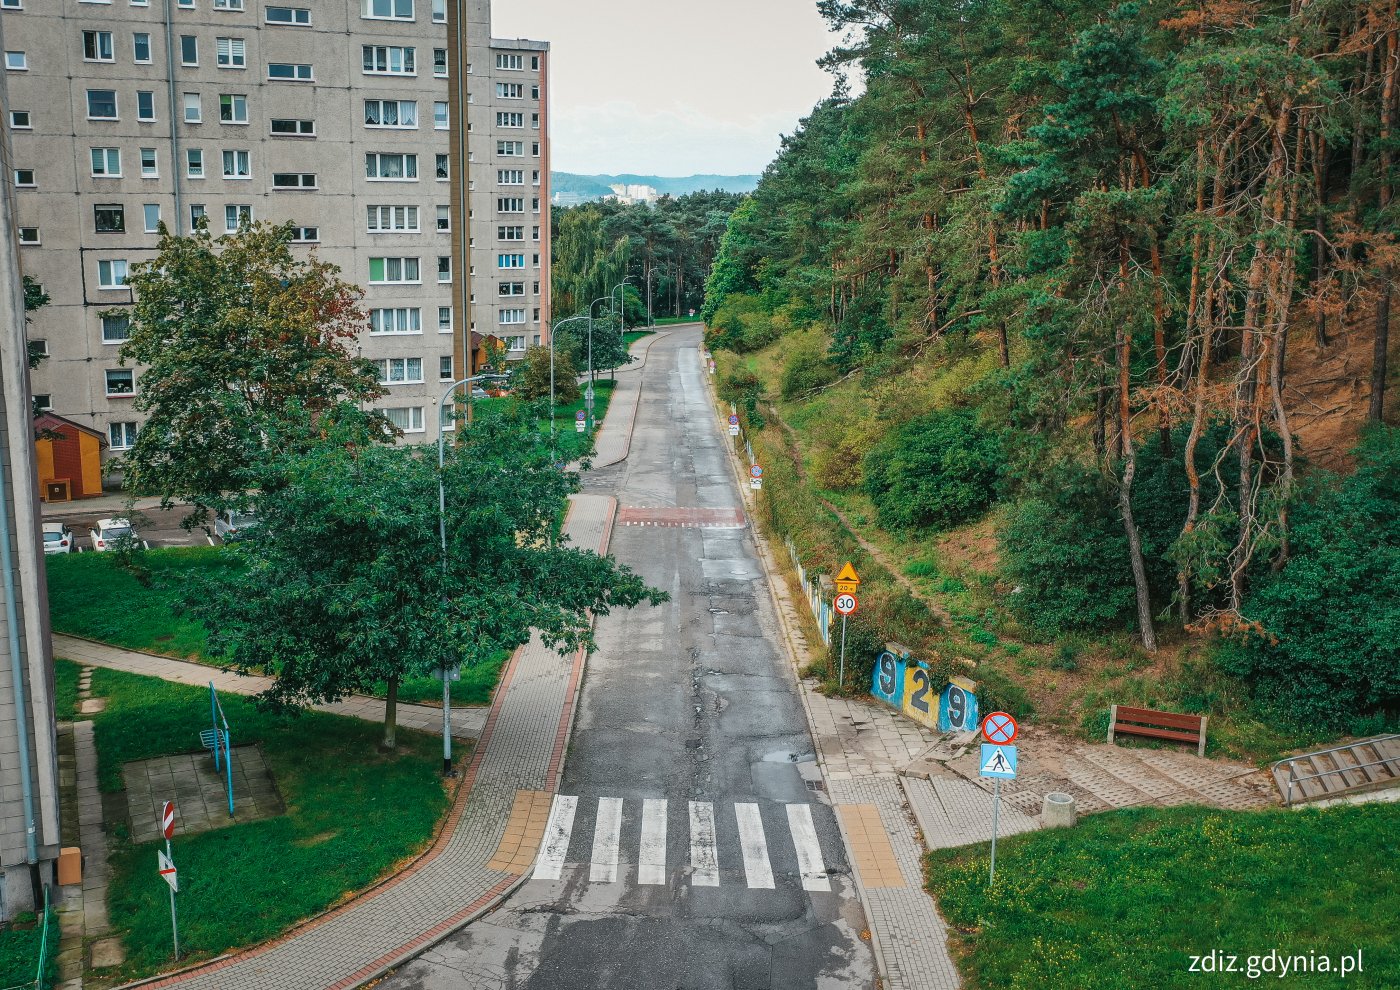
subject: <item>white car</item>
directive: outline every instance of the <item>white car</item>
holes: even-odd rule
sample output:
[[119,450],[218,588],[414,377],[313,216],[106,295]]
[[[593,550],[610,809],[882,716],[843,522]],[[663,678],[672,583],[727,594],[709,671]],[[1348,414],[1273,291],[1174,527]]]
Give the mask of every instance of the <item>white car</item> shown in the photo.
[[63,523],[59,522],[42,523],[44,554],[65,554],[73,552],[75,543],[74,533]]
[[100,552],[116,549],[118,542],[129,537],[134,546],[143,547],[145,544],[131,526],[128,520],[123,518],[98,519],[94,528],[89,530],[94,550]]
[[256,514],[250,510],[244,511],[225,510],[216,516],[214,528],[216,536],[226,542],[236,541],[247,536],[249,531],[259,524]]

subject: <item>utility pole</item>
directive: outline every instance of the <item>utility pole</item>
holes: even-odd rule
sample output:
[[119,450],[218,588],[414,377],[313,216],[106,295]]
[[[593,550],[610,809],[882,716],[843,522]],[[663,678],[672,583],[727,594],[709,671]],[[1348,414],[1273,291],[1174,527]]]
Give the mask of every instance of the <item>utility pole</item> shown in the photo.
[[[453,308],[454,331],[453,368],[455,379],[470,379],[475,375],[472,321],[471,182],[469,75],[466,68],[471,62],[469,46],[471,0],[449,0],[447,34],[449,41],[449,154],[452,261],[455,269],[453,283]],[[466,419],[470,426],[473,416],[473,402],[470,387],[467,394]],[[439,416],[443,415],[444,406],[439,408]]]

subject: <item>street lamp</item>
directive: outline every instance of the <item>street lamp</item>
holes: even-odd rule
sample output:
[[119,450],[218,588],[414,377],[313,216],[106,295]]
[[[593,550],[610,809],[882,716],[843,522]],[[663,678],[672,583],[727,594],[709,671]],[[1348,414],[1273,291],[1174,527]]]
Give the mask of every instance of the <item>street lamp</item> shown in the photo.
[[[621,341],[625,344],[625,295],[624,286],[635,277],[628,275],[609,292],[609,302],[611,306],[613,293],[618,293],[619,297],[618,311],[619,315],[619,333]],[[611,379],[615,381],[615,368]]]
[[[484,380],[497,380],[505,376],[493,374],[482,374],[455,381],[444,393],[439,408],[439,520],[441,551],[441,562],[445,596],[448,564],[445,506],[445,429],[443,425],[443,413],[452,394],[460,387]],[[441,670],[443,685],[443,776],[449,778],[455,776],[452,766],[450,679],[445,655]]]
[[595,306],[600,302],[607,301],[611,304],[611,293],[607,296],[597,298],[590,303],[588,314],[588,353],[587,357],[589,381],[585,394],[585,402],[590,432],[593,425],[594,390],[594,375],[592,357],[593,311]]
[[559,329],[571,323],[590,319],[589,315],[578,315],[554,324],[551,329],[550,342],[551,353],[550,378],[551,448],[557,458],[555,416],[555,335]]

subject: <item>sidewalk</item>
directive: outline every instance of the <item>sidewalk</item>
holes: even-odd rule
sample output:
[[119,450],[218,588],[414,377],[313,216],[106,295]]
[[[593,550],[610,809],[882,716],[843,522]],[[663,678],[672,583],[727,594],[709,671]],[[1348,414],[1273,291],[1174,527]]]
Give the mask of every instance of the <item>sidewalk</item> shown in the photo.
[[[592,464],[593,471],[612,466],[626,459],[629,454],[649,350],[654,343],[669,335],[669,330],[656,333],[635,341],[630,350],[634,358],[641,358],[616,371],[617,382],[609,406],[609,416],[599,434]],[[620,416],[625,409],[625,420],[612,418],[612,413],[616,410]]]
[[[469,768],[437,843],[417,862],[360,897],[265,945],[176,974],[133,985],[211,990],[345,990],[356,987],[413,956],[492,908],[522,882],[542,836],[546,811],[560,776],[585,660],[582,652],[563,659],[535,637],[515,654],[504,675]],[[617,503],[609,497],[582,495],[573,497],[565,528],[575,545],[606,550]]]
[[[272,683],[270,678],[222,671],[215,667],[124,649],[60,634],[53,634],[54,655],[85,665],[123,671],[206,688],[212,680],[217,690],[231,694],[254,695],[266,690]],[[315,710],[381,723],[384,717],[384,699],[354,695],[340,702],[313,706]],[[399,726],[438,735],[442,734],[442,708],[400,702],[397,706],[397,722]],[[451,716],[453,738],[478,738],[486,724],[488,708],[453,708]]]

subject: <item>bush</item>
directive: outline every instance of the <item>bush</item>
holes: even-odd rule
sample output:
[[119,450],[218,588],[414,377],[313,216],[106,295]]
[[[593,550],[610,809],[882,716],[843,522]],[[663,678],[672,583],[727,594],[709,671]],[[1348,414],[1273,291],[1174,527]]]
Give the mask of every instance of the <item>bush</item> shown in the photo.
[[780,392],[783,400],[792,400],[831,384],[837,380],[837,372],[822,352],[814,350],[803,350],[791,356],[787,361],[782,372],[780,382]]
[[932,526],[947,529],[980,516],[993,502],[1001,461],[999,438],[979,428],[971,412],[940,412],[912,420],[868,453],[864,462],[864,488],[876,505],[881,526],[895,529]]
[[1243,609],[1244,619],[1255,624],[1253,630],[1224,646],[1217,656],[1225,672],[1249,680],[1261,700],[1301,721],[1336,717],[1344,713],[1400,712],[1400,429],[1380,427],[1367,434],[1357,449],[1358,470],[1344,481],[1322,485],[1293,510],[1292,558],[1280,572],[1262,577]]
[[998,537],[1003,576],[1017,587],[1008,605],[1020,623],[1048,634],[1073,629],[1099,629],[1124,622],[1136,606],[1126,538],[1112,495],[1101,478],[1086,469],[1073,468],[1063,471],[1058,483],[1016,503]]
[[763,398],[763,384],[757,375],[742,367],[721,378],[717,390],[720,398],[746,410],[748,425],[754,429],[761,429],[767,424],[758,409],[758,401]]
[[711,350],[725,349],[740,353],[761,349],[776,340],[781,330],[774,323],[772,316],[758,297],[745,294],[735,294],[728,297],[718,308],[708,325],[706,341]]
[[[527,350],[524,362],[515,372],[511,380],[512,391],[518,397],[528,401],[546,399],[550,396],[551,380],[551,352],[548,347],[536,346]],[[553,379],[555,400],[560,405],[568,405],[578,401],[580,396],[575,367],[570,350],[561,347],[553,356]]]

